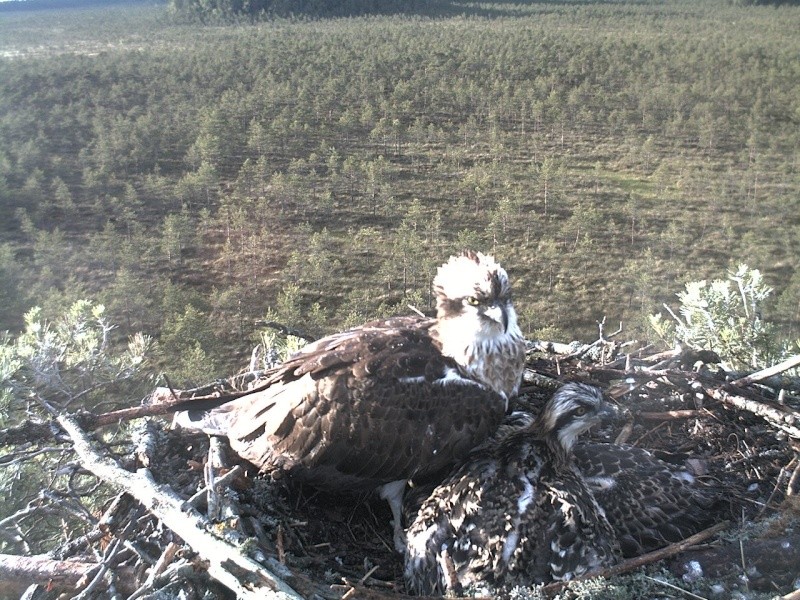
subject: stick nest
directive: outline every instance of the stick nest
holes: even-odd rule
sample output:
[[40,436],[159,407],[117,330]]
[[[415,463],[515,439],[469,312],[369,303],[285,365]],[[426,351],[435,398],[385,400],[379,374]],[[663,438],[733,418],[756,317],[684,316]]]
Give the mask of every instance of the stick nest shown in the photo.
[[[26,597],[47,598],[67,597],[174,598],[293,597],[334,599],[349,598],[404,598],[401,557],[393,551],[389,506],[375,497],[339,497],[259,476],[221,443],[200,434],[170,429],[167,420],[149,417],[131,422],[130,444],[113,449],[89,439],[98,460],[109,460],[141,481],[152,481],[155,497],[149,507],[136,494],[139,484],[107,481],[121,491],[89,532],[76,536],[46,558],[58,564],[87,564],[80,578],[68,581],[51,577],[27,589]],[[552,345],[532,344],[522,389],[511,408],[537,412],[562,382],[579,381],[598,386],[624,410],[625,421],[589,434],[596,440],[636,445],[724,486],[728,501],[718,520],[731,522],[724,532],[617,582],[618,576],[598,588],[579,582],[564,588],[521,591],[519,598],[569,597],[618,598],[624,586],[654,584],[660,597],[687,598],[680,589],[702,591],[708,597],[793,597],[800,560],[800,409],[797,380],[777,375],[756,382],[714,367],[715,356],[675,352],[653,355],[623,354],[617,344],[604,340],[588,346],[575,346],[556,354]],[[250,373],[177,395],[228,394],[258,386],[259,374]],[[163,506],[168,502],[197,518],[197,537],[178,534]],[[220,540],[245,562],[209,557],[204,535]],[[84,416],[79,422],[85,431],[105,422]],[[242,587],[233,592],[227,574]],[[265,590],[283,589],[270,597]],[[291,589],[276,588],[275,580]]]

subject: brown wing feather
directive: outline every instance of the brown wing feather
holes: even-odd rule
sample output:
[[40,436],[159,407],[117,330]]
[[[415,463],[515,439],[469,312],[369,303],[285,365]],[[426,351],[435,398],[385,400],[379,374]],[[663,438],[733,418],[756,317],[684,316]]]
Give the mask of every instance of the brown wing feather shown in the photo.
[[[285,382],[297,379],[308,373],[318,378],[338,369],[350,366],[354,368],[363,362],[366,357],[373,353],[385,351],[387,344],[398,344],[404,346],[412,344],[421,337],[430,338],[430,329],[435,323],[434,319],[419,317],[395,317],[387,319],[373,321],[357,328],[334,334],[321,339],[306,346],[283,363],[272,377],[271,382]],[[384,355],[381,360],[386,362],[388,357]]]
[[686,538],[719,519],[719,513],[723,505],[720,490],[696,480],[684,469],[662,461],[646,450],[633,447],[584,442],[575,447],[575,461],[615,529],[625,556],[635,556]]
[[[236,400],[228,409],[231,426],[228,433],[233,449],[266,472],[282,469],[322,487],[342,488],[347,487],[369,488],[394,480],[412,478],[440,470],[467,454],[471,448],[492,433],[503,417],[505,399],[479,383],[463,378],[455,361],[443,356],[429,332],[430,320],[409,318],[378,322],[321,340],[288,360],[274,377],[272,387]],[[397,327],[412,324],[417,327]]]

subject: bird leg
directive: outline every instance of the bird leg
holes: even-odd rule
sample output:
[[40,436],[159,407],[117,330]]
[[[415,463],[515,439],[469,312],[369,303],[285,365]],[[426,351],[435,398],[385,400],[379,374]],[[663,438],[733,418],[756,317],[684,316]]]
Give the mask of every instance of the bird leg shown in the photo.
[[383,485],[378,488],[380,497],[389,503],[393,516],[394,544],[395,548],[398,553],[404,554],[406,550],[406,538],[402,523],[402,500],[407,480],[398,480]]

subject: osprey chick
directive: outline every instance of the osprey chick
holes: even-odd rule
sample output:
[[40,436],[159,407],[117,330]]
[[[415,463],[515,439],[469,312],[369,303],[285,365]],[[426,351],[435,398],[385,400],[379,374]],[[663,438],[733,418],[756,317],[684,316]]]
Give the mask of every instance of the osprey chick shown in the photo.
[[185,411],[176,420],[181,425],[228,437],[233,450],[260,469],[277,477],[288,474],[293,478],[327,490],[358,492],[377,489],[393,508],[396,548],[403,550],[401,503],[406,481],[415,477],[423,477],[448,467],[493,433],[502,420],[510,396],[518,391],[524,364],[524,342],[510,296],[510,286],[506,272],[492,257],[467,251],[440,266],[433,283],[437,306],[437,318],[399,317],[377,321],[320,339],[286,360],[270,378],[267,389],[249,394],[209,411]]
[[[685,468],[660,459],[648,450],[631,446],[584,441],[576,443],[573,450],[573,461],[613,528],[624,557],[637,556],[684,539],[727,517],[725,504],[720,489],[716,485],[701,481]],[[508,415],[493,437],[485,444],[494,444],[495,440],[509,435],[513,431],[531,427],[535,420],[534,415],[526,412],[515,412]],[[406,501],[407,510],[413,510],[413,505]]]
[[586,442],[575,446],[575,461],[615,531],[624,556],[636,556],[684,539],[707,527],[720,518],[722,499],[718,489],[700,482],[687,470],[661,460],[647,450],[629,446]]
[[583,384],[567,384],[558,390],[535,421],[524,427],[508,428],[474,451],[454,473],[438,486],[423,504],[407,532],[405,578],[408,591],[422,595],[461,593],[461,588],[470,586],[483,593],[520,586],[570,579],[615,562],[619,552],[613,530],[572,460],[572,448],[578,436],[612,412],[597,389]]

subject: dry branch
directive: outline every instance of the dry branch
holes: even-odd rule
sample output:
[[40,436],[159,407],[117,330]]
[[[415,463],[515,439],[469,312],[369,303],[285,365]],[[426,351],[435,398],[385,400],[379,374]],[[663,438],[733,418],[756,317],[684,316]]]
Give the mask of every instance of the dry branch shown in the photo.
[[795,439],[800,439],[800,428],[796,425],[800,419],[800,415],[793,411],[785,412],[761,402],[745,398],[745,397],[727,392],[721,388],[704,385],[704,389],[707,394],[727,406],[750,412],[765,419],[774,427],[783,431]]
[[732,385],[739,386],[749,385],[751,383],[762,381],[796,367],[800,365],[800,355],[796,355],[773,366],[740,378],[732,382]]
[[[53,590],[76,591],[81,581],[85,579],[87,575],[92,576],[100,567],[100,563],[62,560],[56,560],[46,556],[21,556],[2,554],[0,558],[0,595],[21,595],[25,589],[34,584],[42,584]],[[119,569],[121,578],[132,579],[132,570],[124,567]]]
[[188,544],[207,562],[209,575],[233,591],[242,599],[253,599],[269,597],[301,599],[302,597],[271,571],[242,554],[239,550],[214,537],[205,529],[211,524],[197,513],[191,514],[182,510],[183,500],[177,497],[167,487],[157,485],[144,468],[133,474],[123,469],[113,460],[100,454],[93,447],[73,416],[63,415],[57,418],[59,423],[72,439],[74,446],[83,466],[95,475],[117,489],[128,492]]
[[[727,527],[730,524],[726,521],[718,523],[713,526],[683,540],[649,553],[626,560],[608,568],[595,571],[588,575],[578,578],[572,581],[601,577],[607,578],[626,573],[647,565],[669,558],[703,542],[709,539]],[[565,582],[558,582],[544,586],[543,591],[549,595],[553,595],[564,589],[569,584]]]
[[304,331],[294,328],[272,321],[265,321],[261,320],[256,322],[256,324],[273,329],[286,336],[291,336],[302,339],[310,343],[316,341],[317,338]]
[[668,420],[706,417],[707,413],[703,411],[690,409],[683,410],[675,410],[656,412],[648,411],[644,411],[637,413],[637,416],[642,419],[649,420]]

